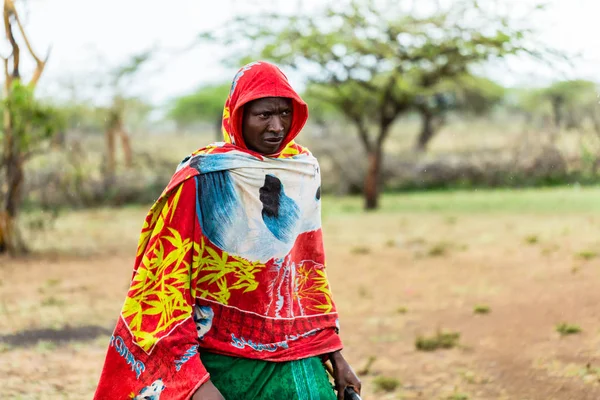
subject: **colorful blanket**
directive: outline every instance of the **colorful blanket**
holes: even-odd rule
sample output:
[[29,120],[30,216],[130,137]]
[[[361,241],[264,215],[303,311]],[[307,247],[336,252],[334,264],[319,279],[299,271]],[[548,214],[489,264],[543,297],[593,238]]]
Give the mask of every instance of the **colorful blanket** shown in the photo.
[[[318,162],[306,149],[293,142],[309,116],[306,105],[292,89],[279,68],[261,61],[245,67],[236,75],[223,117],[224,142],[198,150],[181,163],[172,179],[147,216],[142,230],[130,288],[110,343],[95,399],[187,399],[210,377],[199,356],[203,351],[236,357],[279,362],[304,359],[332,352],[342,347],[337,331],[337,315],[326,274],[321,227],[320,174]],[[243,104],[258,98],[272,96],[293,98],[293,125],[278,154],[266,157],[245,149],[240,127]]]

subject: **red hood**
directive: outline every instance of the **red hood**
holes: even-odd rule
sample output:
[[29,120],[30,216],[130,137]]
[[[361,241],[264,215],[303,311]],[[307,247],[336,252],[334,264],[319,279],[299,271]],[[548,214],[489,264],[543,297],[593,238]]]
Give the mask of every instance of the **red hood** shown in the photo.
[[306,104],[290,85],[287,78],[277,66],[264,61],[258,61],[246,65],[239,70],[232,83],[229,96],[225,104],[222,125],[223,136],[226,143],[230,143],[240,148],[247,149],[242,133],[243,106],[250,101],[266,97],[284,97],[293,99],[293,118],[290,130],[278,152],[269,156],[277,156],[288,144],[294,140],[306,123],[308,116],[308,108]]

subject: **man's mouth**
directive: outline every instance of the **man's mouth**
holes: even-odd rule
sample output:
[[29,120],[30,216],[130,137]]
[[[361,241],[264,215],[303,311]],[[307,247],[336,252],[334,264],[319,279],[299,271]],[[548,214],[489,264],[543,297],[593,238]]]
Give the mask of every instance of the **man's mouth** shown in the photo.
[[265,142],[269,144],[275,145],[279,144],[283,141],[283,137],[267,137],[269,138],[265,138],[264,141]]

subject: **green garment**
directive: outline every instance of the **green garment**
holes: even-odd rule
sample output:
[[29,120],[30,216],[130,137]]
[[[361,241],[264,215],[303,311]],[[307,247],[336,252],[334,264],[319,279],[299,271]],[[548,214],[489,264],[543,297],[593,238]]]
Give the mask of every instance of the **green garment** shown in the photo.
[[226,400],[337,400],[335,392],[320,358],[316,357],[287,362],[272,362],[250,359],[231,357],[201,351],[201,360],[211,376],[211,381],[219,390]]

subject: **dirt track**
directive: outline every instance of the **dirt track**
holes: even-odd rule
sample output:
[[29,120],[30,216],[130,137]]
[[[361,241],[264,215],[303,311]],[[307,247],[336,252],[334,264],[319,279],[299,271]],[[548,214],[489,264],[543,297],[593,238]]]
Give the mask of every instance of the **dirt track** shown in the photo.
[[[457,219],[436,215],[370,215],[333,215],[325,219],[329,275],[340,314],[346,354],[357,370],[362,370],[369,356],[376,359],[364,379],[364,399],[462,399],[459,394],[468,395],[468,399],[553,400],[600,400],[600,261],[587,249],[598,248],[599,223],[588,222],[588,215],[556,216],[462,216]],[[110,236],[121,248],[111,248],[110,255],[100,247],[92,253],[75,257],[46,256],[17,261],[1,258],[0,279],[0,336],[0,399],[90,399],[100,371],[110,331],[124,299],[136,238],[126,231],[126,241]],[[415,337],[434,333],[439,329],[461,332],[459,347],[430,353],[415,350]],[[394,392],[377,392],[373,380],[376,376],[395,377],[402,383]],[[554,328],[560,321],[581,326],[582,333],[561,338]],[[486,304],[492,311],[486,315],[473,314],[474,305]],[[131,217],[139,221],[143,211]],[[62,334],[47,329],[62,329]],[[43,341],[33,340],[37,333]],[[60,341],[58,336],[74,340]]]

